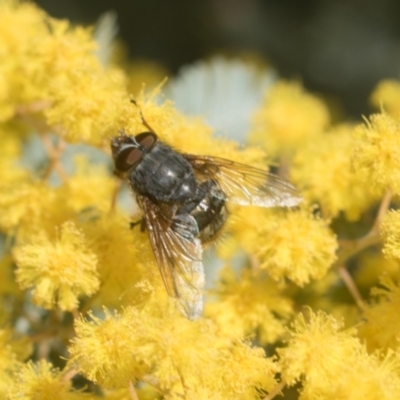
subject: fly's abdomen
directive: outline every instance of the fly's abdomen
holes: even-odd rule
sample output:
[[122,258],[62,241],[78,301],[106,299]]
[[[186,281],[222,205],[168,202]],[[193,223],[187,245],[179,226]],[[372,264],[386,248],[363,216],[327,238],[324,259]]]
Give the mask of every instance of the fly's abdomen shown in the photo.
[[204,243],[213,239],[220,231],[228,216],[225,204],[225,196],[223,192],[215,181],[209,180],[199,185],[195,199],[188,203],[178,209],[177,214],[190,214],[196,221],[198,227],[200,240]]

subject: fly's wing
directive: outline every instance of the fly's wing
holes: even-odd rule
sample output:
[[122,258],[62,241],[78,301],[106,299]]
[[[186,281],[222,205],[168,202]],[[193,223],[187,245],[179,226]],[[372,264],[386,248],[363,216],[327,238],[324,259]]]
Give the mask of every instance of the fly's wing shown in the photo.
[[198,227],[194,218],[189,215],[180,216],[173,219],[162,209],[145,196],[138,196],[138,201],[144,213],[146,225],[152,248],[165,286],[169,295],[177,299],[180,310],[183,315],[192,320],[199,318],[202,314],[203,306],[204,269],[202,262],[202,246],[198,236]]
[[225,200],[242,205],[251,205],[265,207],[275,207],[277,206],[290,207],[298,205],[302,200],[302,196],[294,186],[286,180],[276,175],[257,168],[225,159],[216,157],[191,155],[185,154],[184,156],[192,166],[196,175],[208,179],[214,179],[219,185],[226,196]]

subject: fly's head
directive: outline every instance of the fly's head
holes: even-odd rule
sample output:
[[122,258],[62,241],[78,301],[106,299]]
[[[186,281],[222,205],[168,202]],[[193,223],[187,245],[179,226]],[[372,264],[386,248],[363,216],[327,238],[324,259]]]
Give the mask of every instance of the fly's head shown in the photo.
[[120,135],[112,138],[110,144],[115,167],[115,173],[119,176],[124,175],[137,166],[145,154],[151,151],[158,139],[156,134],[152,132],[144,132],[134,136],[128,136],[122,131],[120,131]]

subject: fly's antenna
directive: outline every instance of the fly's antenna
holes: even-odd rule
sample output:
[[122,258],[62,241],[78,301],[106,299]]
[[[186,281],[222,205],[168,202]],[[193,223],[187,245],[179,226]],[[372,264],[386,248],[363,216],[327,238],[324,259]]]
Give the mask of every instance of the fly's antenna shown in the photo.
[[149,131],[155,134],[155,132],[151,126],[149,124],[144,117],[141,109],[137,103],[134,99],[129,100],[139,109],[140,116],[143,124]]
[[[135,137],[133,136],[129,136],[129,138],[137,148],[141,149],[142,148],[138,142],[137,142]],[[120,129],[119,128],[118,133],[121,135],[119,136],[127,137],[127,136],[124,130]]]

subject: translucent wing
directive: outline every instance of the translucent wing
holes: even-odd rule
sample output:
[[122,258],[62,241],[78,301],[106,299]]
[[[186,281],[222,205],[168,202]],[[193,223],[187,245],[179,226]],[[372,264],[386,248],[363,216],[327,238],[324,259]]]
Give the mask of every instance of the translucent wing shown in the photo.
[[144,213],[146,225],[152,248],[163,280],[169,296],[177,298],[181,313],[192,321],[201,316],[203,308],[204,269],[202,262],[202,245],[197,236],[198,232],[197,224],[193,217],[188,215],[173,218],[163,209],[144,196],[138,196],[138,202]]
[[276,175],[263,170],[229,160],[216,157],[191,155],[185,154],[184,156],[191,164],[197,176],[204,179],[212,179],[216,180],[226,196],[226,200],[242,205],[252,205],[264,207],[274,207],[279,206],[290,207],[298,205],[302,201],[302,197],[298,190],[288,181]]

